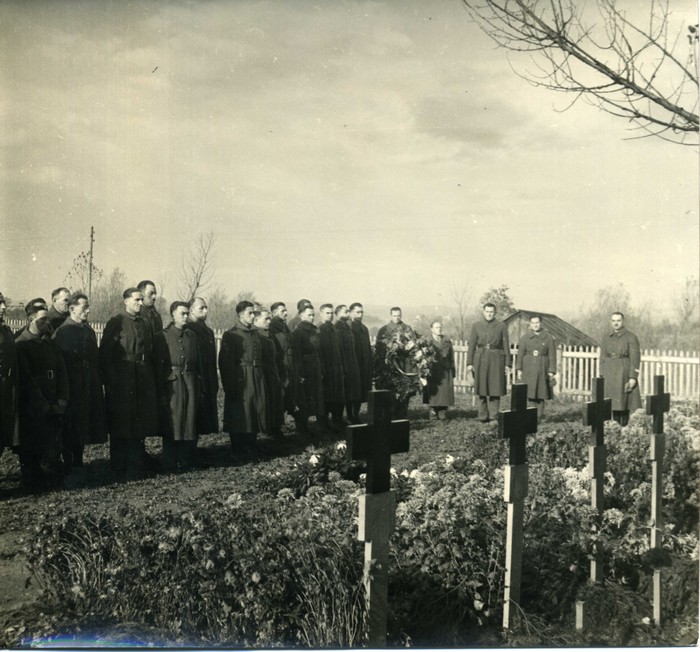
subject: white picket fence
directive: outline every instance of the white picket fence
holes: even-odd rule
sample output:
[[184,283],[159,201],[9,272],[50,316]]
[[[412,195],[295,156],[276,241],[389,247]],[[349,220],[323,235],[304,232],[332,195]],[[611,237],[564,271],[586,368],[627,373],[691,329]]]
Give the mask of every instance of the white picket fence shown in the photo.
[[[700,392],[700,357],[698,352],[642,350],[639,382],[642,396],[653,393],[653,376],[661,374],[665,376],[666,391],[671,393],[674,398],[697,398]],[[557,384],[555,388],[555,394],[581,400],[589,399],[591,392],[591,380],[598,375],[599,355],[599,347],[558,346],[557,351]],[[471,390],[467,385],[467,359],[468,341],[454,340],[456,374],[455,379],[455,391],[467,394]],[[22,320],[7,320],[7,325],[16,330],[25,324]],[[95,323],[92,324],[99,342],[105,324]],[[223,330],[215,330],[217,355]],[[517,344],[511,344],[511,352],[514,357],[517,353]],[[514,373],[512,368],[508,383],[512,383]]]

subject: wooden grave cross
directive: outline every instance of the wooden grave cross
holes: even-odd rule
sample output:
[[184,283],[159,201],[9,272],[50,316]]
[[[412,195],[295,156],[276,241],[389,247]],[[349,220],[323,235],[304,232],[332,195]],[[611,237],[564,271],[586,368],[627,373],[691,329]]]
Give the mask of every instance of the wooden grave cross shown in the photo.
[[[605,387],[604,377],[598,376],[592,380],[591,392],[593,400],[586,403],[586,408],[583,414],[583,425],[590,426],[591,430],[589,442],[589,473],[591,477],[591,506],[601,514],[603,510],[604,478],[606,467],[606,450],[604,440],[604,429],[605,421],[612,419],[612,399],[604,397]],[[602,579],[602,564],[600,559],[594,556],[590,563],[590,580],[599,583]],[[584,629],[584,602],[579,600],[576,604],[576,628],[580,630]]]
[[389,390],[374,390],[369,393],[368,412],[368,423],[348,426],[346,430],[348,454],[354,460],[365,459],[367,464],[366,493],[359,498],[359,513],[358,540],[365,542],[364,582],[368,614],[369,632],[368,643],[370,647],[384,647],[386,643],[388,608],[388,577],[389,539],[395,527],[396,492],[390,491],[390,472],[391,454],[409,451],[409,420],[391,420],[393,396]]
[[[662,548],[663,515],[662,510],[663,480],[663,461],[665,450],[664,414],[670,410],[670,393],[665,393],[665,377],[661,375],[654,375],[654,394],[646,397],[646,415],[653,415],[653,425],[651,438],[650,457],[652,464],[652,491],[651,514],[652,522],[650,548]],[[661,569],[655,568],[653,575],[653,607],[654,625],[659,626],[662,620],[661,605],[662,596],[661,587]]]
[[498,431],[500,436],[510,440],[509,453],[509,465],[505,468],[504,483],[504,501],[508,503],[506,551],[506,564],[504,598],[503,627],[508,630],[512,627],[514,619],[513,606],[520,601],[522,551],[523,543],[523,520],[524,500],[528,491],[528,467],[526,461],[526,436],[537,432],[537,408],[527,408],[527,384],[518,383],[511,386],[511,410],[500,412],[498,416]]

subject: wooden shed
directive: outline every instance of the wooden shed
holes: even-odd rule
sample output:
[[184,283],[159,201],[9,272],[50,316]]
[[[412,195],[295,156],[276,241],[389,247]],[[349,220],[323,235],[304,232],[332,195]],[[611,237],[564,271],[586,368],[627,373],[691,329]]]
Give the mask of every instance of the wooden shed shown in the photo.
[[514,345],[518,343],[521,336],[529,331],[529,321],[531,316],[536,314],[541,316],[543,328],[553,336],[558,345],[591,346],[599,346],[598,342],[572,325],[553,314],[530,310],[518,310],[503,321],[508,328],[510,342]]

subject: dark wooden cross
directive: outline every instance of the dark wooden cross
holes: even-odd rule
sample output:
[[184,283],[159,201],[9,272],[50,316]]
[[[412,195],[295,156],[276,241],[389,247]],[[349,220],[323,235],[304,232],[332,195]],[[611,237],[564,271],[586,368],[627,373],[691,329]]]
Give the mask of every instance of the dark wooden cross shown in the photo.
[[348,454],[354,460],[365,459],[367,464],[366,492],[373,494],[387,492],[390,488],[390,474],[391,454],[409,451],[409,420],[392,420],[392,392],[388,390],[374,390],[369,393],[368,412],[368,424],[349,425],[346,429]]
[[670,410],[670,393],[665,393],[665,377],[662,375],[654,375],[654,395],[647,395],[646,408],[646,415],[653,415],[653,434],[662,434],[664,431],[664,414]]
[[[606,468],[606,450],[604,440],[604,421],[612,419],[612,399],[604,398],[605,386],[604,379],[601,375],[592,379],[591,393],[594,400],[586,403],[586,407],[583,413],[583,424],[591,427],[589,442],[589,473],[591,477],[591,504],[593,509],[602,513],[603,509],[604,487],[604,476]],[[592,556],[590,563],[590,579],[594,582],[602,581],[603,564],[599,554]],[[580,600],[576,604],[576,629],[583,630],[586,619],[585,602]]]
[[604,398],[604,378],[600,376],[593,379],[592,386],[592,397],[594,400],[586,403],[586,410],[583,415],[583,424],[591,427],[590,446],[599,446],[604,444],[604,421],[612,419],[612,399],[608,398]]
[[528,492],[528,467],[526,463],[526,436],[537,432],[537,408],[527,408],[527,385],[521,383],[511,385],[511,410],[499,413],[498,427],[500,436],[510,440],[509,463],[504,472],[504,501],[508,503],[507,518],[503,621],[504,630],[513,628],[520,600],[522,567],[524,500]]
[[[663,461],[665,450],[664,414],[670,410],[670,393],[665,393],[665,377],[657,374],[654,378],[654,394],[646,397],[646,414],[653,416],[653,422],[650,451],[650,458],[652,463],[651,512],[651,518],[652,522],[650,548],[662,548],[663,522],[662,500],[663,492]],[[659,627],[662,623],[662,599],[661,568],[655,568],[653,574],[653,610],[654,624]]]
[[499,437],[510,439],[509,464],[513,465],[524,464],[526,460],[526,436],[537,432],[537,408],[527,408],[527,384],[518,383],[511,386],[511,410],[498,413],[498,427]]

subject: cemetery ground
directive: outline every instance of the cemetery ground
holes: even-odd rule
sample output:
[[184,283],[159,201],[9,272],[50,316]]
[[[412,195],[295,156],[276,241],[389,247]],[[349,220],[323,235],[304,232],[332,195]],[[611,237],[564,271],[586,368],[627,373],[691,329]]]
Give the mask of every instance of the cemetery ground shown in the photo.
[[[202,469],[123,484],[112,483],[106,445],[87,448],[88,488],[31,495],[20,492],[17,458],[6,451],[0,458],[0,647],[90,643],[94,646],[122,644],[270,647],[362,646],[365,614],[362,589],[363,544],[356,540],[357,497],[363,490],[363,463],[348,461],[341,434],[325,437],[313,448],[289,429],[281,442],[261,438],[256,456],[232,460],[227,435],[205,435],[200,441]],[[498,439],[496,424],[479,424],[469,396],[461,395],[445,421],[433,421],[417,399],[411,400],[411,450],[392,456],[392,488],[397,492],[398,506],[389,573],[389,646],[443,646],[695,645],[698,628],[698,462],[700,458],[700,419],[697,402],[673,402],[666,420],[667,443],[664,482],[664,550],[649,551],[651,484],[649,453],[650,418],[638,411],[624,430],[609,421],[605,434],[608,452],[603,516],[590,508],[590,483],[587,472],[589,429],[581,424],[582,402],[551,402],[537,433],[528,437],[529,488],[525,506],[522,592],[516,625],[508,633],[502,630],[506,505],[503,500],[503,466],[508,462],[507,443]],[[651,576],[655,567],[663,567],[664,619],[660,627],[653,626]],[[595,553],[604,560],[604,581],[599,586],[588,583],[590,557]],[[584,598],[591,623],[581,632],[575,631],[575,600]],[[160,439],[147,440],[149,452],[160,457]]]

